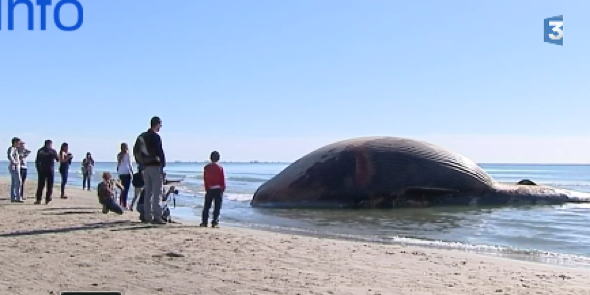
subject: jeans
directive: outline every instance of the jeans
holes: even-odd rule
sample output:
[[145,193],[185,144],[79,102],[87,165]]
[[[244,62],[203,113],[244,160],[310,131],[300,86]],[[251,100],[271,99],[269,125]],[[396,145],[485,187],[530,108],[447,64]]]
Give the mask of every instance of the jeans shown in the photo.
[[122,174],[118,176],[122,183],[124,188],[121,192],[120,197],[120,205],[125,208],[127,205],[128,194],[130,189],[131,181],[131,175],[129,174]]
[[21,178],[21,183],[20,195],[24,200],[24,189],[25,183],[27,176],[27,168],[21,168],[20,172]]
[[20,169],[16,168],[18,169],[10,169],[11,179],[11,187],[10,189],[11,201],[17,201],[21,200],[21,192],[20,194],[21,186],[21,182]]
[[121,215],[124,213],[123,209],[115,202],[113,198],[110,198],[106,199],[100,200],[100,202],[104,207],[103,213],[107,213],[110,211],[118,214]]
[[65,189],[68,179],[68,172],[69,172],[67,168],[62,168],[61,166],[59,170],[61,177],[61,197],[64,197],[65,195]]
[[52,195],[54,183],[54,174],[53,170],[47,171],[40,170],[42,171],[38,171],[38,183],[36,195],[36,201],[39,202],[41,201],[42,197],[43,190],[46,185],[46,199],[45,197],[46,202],[48,202],[52,200]]
[[212,223],[217,225],[219,222],[220,211],[222,206],[222,199],[223,194],[221,189],[211,189],[206,191],[204,207],[202,213],[202,223],[207,225],[209,217],[209,210],[211,209],[212,203],[214,203],[214,207]]
[[83,173],[83,189],[87,189],[90,190],[91,186],[91,172],[85,172],[87,173]]
[[162,214],[162,209],[160,205],[160,197],[162,193],[163,181],[163,177],[161,167],[157,166],[149,166],[144,168],[144,180],[145,184],[144,189],[145,190],[144,207],[145,212],[144,216],[146,221],[161,220]]

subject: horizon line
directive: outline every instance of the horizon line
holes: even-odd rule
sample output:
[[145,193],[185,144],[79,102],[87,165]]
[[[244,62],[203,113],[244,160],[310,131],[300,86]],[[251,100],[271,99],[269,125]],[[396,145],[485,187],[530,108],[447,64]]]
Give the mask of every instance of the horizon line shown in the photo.
[[[539,162],[540,163],[532,162],[476,162],[477,165],[537,165],[559,166],[563,165],[576,166],[590,166],[590,163],[585,163],[549,162],[545,162],[547,163]],[[247,161],[220,161],[220,163],[237,164],[291,164],[295,161],[265,161],[253,160]],[[188,164],[195,163],[199,164],[206,163],[210,162],[205,160],[197,161],[190,161],[192,160],[185,161],[176,160],[172,161],[168,161],[167,164]],[[115,161],[94,161],[100,163],[104,163],[115,164]],[[8,163],[8,160],[0,160],[0,163]],[[71,163],[83,163],[80,161],[74,161]],[[27,163],[34,163],[34,161],[27,161]]]

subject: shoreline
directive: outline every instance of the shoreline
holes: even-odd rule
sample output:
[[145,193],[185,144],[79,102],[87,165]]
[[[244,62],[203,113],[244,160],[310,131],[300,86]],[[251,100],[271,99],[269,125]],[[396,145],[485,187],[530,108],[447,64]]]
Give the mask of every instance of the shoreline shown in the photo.
[[[241,223],[232,221],[228,222],[222,220],[220,225],[240,229],[247,229],[265,232],[325,239],[337,240],[368,243],[373,243],[383,245],[398,246],[450,251],[481,255],[511,260],[543,264],[551,266],[559,266],[578,269],[586,269],[590,270],[590,256],[559,252],[552,252],[544,250],[514,247],[491,244],[469,244],[457,241],[449,240],[436,240],[398,237],[390,239],[385,239],[371,236],[355,235],[326,231],[321,232],[308,229],[281,227],[277,227],[266,224],[261,225],[246,223]],[[198,226],[200,223],[200,216],[195,212],[191,215],[187,215],[187,211],[180,215],[174,215],[176,210],[172,209],[173,219],[178,222]]]
[[32,205],[35,183],[27,181],[26,194],[28,198],[25,204],[13,204],[8,200],[8,179],[0,179],[0,213],[4,218],[0,230],[0,294],[48,294],[61,291],[124,291],[126,295],[151,293],[162,294],[419,294],[577,294],[590,294],[590,271],[582,269],[513,260],[465,252],[297,235],[248,228],[224,227],[218,229],[202,228],[177,218],[181,223],[160,226],[140,224],[136,212],[127,212],[123,215],[102,214],[95,193],[68,187],[69,200],[54,199],[49,205]]

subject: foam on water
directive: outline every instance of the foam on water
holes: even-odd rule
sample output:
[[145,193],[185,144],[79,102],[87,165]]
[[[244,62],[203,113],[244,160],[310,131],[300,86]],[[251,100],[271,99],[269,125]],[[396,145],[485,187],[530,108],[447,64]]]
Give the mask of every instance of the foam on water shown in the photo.
[[253,195],[251,194],[230,193],[229,193],[225,193],[224,196],[224,197],[228,199],[228,200],[240,202],[250,202],[252,199]]
[[558,253],[532,249],[524,249],[513,247],[509,247],[490,245],[476,245],[458,242],[449,242],[438,240],[431,240],[392,236],[385,237],[365,235],[354,235],[313,230],[304,228],[272,226],[265,224],[245,224],[232,224],[235,226],[246,226],[271,231],[306,235],[359,241],[374,242],[386,244],[423,247],[438,249],[452,250],[475,253],[520,260],[546,263],[577,267],[590,267],[590,257],[586,257],[578,255]]
[[[585,192],[570,190],[563,190],[563,192],[569,194],[573,197],[583,200],[590,200],[590,192]],[[589,206],[586,208],[590,208],[590,205],[587,204],[585,204]],[[583,185],[586,186],[590,186],[590,185]],[[573,185],[568,185],[571,186]]]

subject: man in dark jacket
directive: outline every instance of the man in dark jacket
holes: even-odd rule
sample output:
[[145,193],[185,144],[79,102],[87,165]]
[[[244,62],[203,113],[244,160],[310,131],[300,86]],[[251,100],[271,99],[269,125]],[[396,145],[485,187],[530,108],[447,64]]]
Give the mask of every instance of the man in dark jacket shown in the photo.
[[35,161],[35,165],[37,170],[38,178],[38,183],[36,195],[36,199],[35,204],[40,204],[44,187],[47,185],[46,192],[45,203],[48,204],[52,199],[52,195],[54,180],[54,169],[55,163],[59,161],[58,155],[56,151],[52,148],[52,140],[46,140],[43,147],[38,150]]
[[160,205],[160,196],[162,191],[163,179],[163,170],[166,165],[166,161],[161,139],[158,133],[162,126],[162,120],[158,117],[153,117],[150,122],[150,129],[139,136],[134,146],[133,152],[137,163],[143,167],[143,174],[145,185],[144,213],[145,221],[160,224],[166,223],[162,218],[162,209]]

